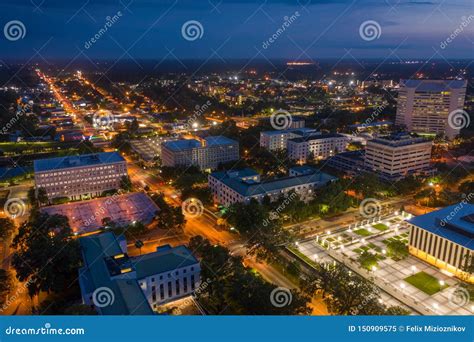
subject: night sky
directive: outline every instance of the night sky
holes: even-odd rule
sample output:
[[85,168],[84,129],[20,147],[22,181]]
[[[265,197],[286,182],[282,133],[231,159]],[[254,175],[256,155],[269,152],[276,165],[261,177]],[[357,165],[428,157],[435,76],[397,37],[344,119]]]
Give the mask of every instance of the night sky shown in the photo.
[[[56,58],[75,59],[207,59],[252,58],[269,59],[280,58],[298,60],[325,58],[344,58],[348,59],[371,58],[405,59],[410,58],[472,58],[474,54],[474,0],[409,1],[405,0],[317,1],[303,0],[297,1],[273,0],[184,0],[180,1],[164,0],[101,0],[97,1],[37,0],[1,0],[0,22],[2,30],[0,37],[0,59],[12,59],[17,58],[47,60]],[[9,40],[5,38],[4,25],[13,20],[21,21],[26,29],[24,37],[17,40]],[[191,20],[199,22],[203,29],[202,36],[194,40],[186,40],[182,34],[182,25]],[[362,39],[359,30],[362,23],[369,20],[377,23],[381,30],[372,41]],[[99,30],[107,24],[107,17],[115,16],[114,23],[104,32],[98,35]],[[461,32],[457,33],[452,41],[442,48],[443,42],[461,26]],[[277,33],[284,25],[286,19],[288,24],[283,33]],[[97,33],[99,38],[93,43],[89,42]],[[268,43],[273,34],[276,39]]]

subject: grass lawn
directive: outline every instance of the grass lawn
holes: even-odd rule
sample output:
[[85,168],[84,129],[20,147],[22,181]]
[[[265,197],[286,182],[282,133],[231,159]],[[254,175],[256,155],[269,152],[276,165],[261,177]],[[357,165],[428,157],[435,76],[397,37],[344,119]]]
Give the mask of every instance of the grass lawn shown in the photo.
[[356,235],[364,236],[368,236],[373,235],[366,229],[362,228],[362,229],[355,230],[354,233],[358,234]]
[[386,225],[381,223],[378,223],[371,226],[380,231],[385,231],[389,229],[390,228]]
[[432,295],[449,286],[447,285],[441,286],[438,279],[422,271],[415,274],[404,279],[407,282],[422,291],[429,295]]

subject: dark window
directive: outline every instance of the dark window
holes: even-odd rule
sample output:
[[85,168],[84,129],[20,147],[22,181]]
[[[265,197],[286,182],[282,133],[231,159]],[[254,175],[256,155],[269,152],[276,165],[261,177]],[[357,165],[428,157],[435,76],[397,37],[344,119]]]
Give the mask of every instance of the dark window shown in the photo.
[[176,295],[180,295],[180,283],[178,278],[176,281]]
[[155,302],[156,300],[156,290],[155,286],[152,286],[151,291],[152,289],[152,302]]
[[195,279],[194,275],[195,274],[191,275],[191,289],[194,290],[195,288]]
[[170,282],[172,281],[168,282],[168,297],[172,297],[172,282]]
[[163,300],[164,298],[164,284],[160,284],[160,299]]
[[183,280],[184,293],[187,293],[188,291],[187,277],[184,277]]

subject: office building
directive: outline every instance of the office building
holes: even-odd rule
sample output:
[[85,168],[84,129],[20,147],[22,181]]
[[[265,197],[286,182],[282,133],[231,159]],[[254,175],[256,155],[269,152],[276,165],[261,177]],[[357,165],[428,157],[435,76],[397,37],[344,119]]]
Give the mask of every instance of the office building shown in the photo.
[[467,81],[461,80],[423,80],[401,79],[397,103],[396,124],[406,126],[407,130],[413,132],[444,134],[450,139],[454,138],[460,130],[452,127],[448,124],[448,114],[456,110],[463,109],[467,85]]
[[393,135],[380,137],[367,142],[364,162],[367,169],[377,173],[384,178],[394,180],[400,179],[410,175],[428,174],[432,171],[430,164],[432,142],[416,136],[403,133]]
[[304,128],[292,129],[280,130],[268,131],[264,131],[260,133],[260,146],[270,151],[280,150],[287,149],[287,143],[289,139],[306,137],[320,134],[316,130],[308,128]]
[[212,169],[216,169],[220,163],[225,163],[239,159],[239,143],[223,136],[212,136],[200,141],[195,139],[170,141],[162,143],[161,151],[162,165],[171,167],[182,166],[189,166],[193,165],[198,167],[202,170]]
[[316,135],[305,137],[301,137],[288,140],[288,156],[290,160],[293,160],[301,164],[305,163],[311,159],[325,159],[341,152],[345,152],[348,142],[347,138],[339,134],[322,134],[320,135]]
[[72,199],[81,199],[83,196],[88,197],[99,196],[105,191],[119,189],[121,184],[122,177],[127,176],[127,169],[126,162],[122,156],[115,152],[104,152],[91,154],[75,156],[70,156],[37,160],[34,161],[34,173],[36,189],[44,188],[49,199],[60,197],[68,197]]
[[252,198],[261,202],[265,196],[269,197],[271,201],[278,199],[280,196],[284,196],[293,191],[304,201],[310,200],[314,194],[314,190],[327,184],[332,181],[336,180],[336,177],[320,172],[313,168],[306,166],[291,168],[288,177],[265,181],[261,181],[260,176],[257,172],[250,168],[232,171],[223,171],[211,173],[208,178],[208,185],[211,190],[215,202],[224,206],[228,206],[236,202],[248,203]]
[[110,232],[79,238],[83,259],[83,266],[79,271],[79,281],[83,303],[95,307],[99,314],[108,315],[144,315],[153,314],[159,306],[193,294],[194,290],[200,286],[200,266],[198,261],[186,246],[171,247],[167,245],[159,247],[155,252],[134,257],[128,256],[127,251],[127,244],[123,236],[119,237]]
[[424,215],[419,216],[406,220],[410,227],[409,244],[409,252],[413,255],[421,259],[470,283],[474,283],[474,275],[466,270],[468,263],[474,255],[474,205],[462,201],[461,203],[443,208]]

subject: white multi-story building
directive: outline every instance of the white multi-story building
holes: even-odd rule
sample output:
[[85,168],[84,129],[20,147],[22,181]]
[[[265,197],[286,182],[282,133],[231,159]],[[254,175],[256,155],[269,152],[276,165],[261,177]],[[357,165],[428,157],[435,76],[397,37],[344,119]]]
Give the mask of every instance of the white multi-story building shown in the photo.
[[314,159],[325,159],[338,153],[345,152],[348,144],[348,139],[342,135],[338,134],[324,134],[320,135],[312,136],[301,138],[288,139],[288,158],[301,164],[306,163],[311,155]]
[[289,139],[310,136],[320,134],[316,130],[308,128],[304,128],[292,129],[281,130],[269,131],[264,131],[260,133],[260,146],[270,151],[280,150],[287,149],[287,143]]
[[255,171],[248,168],[240,170],[230,171],[223,171],[211,173],[208,178],[208,185],[211,190],[215,202],[224,206],[229,206],[234,203],[240,202],[247,203],[253,198],[260,202],[266,195],[272,201],[293,191],[300,196],[301,199],[306,201],[312,198],[315,189],[325,185],[330,182],[337,179],[334,177],[307,166],[300,166],[290,169],[289,177],[265,181],[260,181],[260,175]]
[[367,169],[375,172],[379,174],[384,178],[396,180],[410,175],[425,174],[431,172],[430,163],[432,142],[420,137],[415,136],[404,133],[394,135],[381,137],[367,141],[364,163]]
[[202,170],[211,169],[216,169],[220,163],[224,163],[237,160],[239,159],[239,144],[237,141],[221,136],[206,137],[202,142],[194,139],[170,141],[162,144],[161,151],[162,165],[171,167],[182,166],[189,166],[193,165],[198,167]]
[[406,126],[407,130],[414,132],[444,134],[450,139],[454,138],[460,131],[453,125],[449,125],[448,120],[448,114],[456,110],[462,110],[464,106],[467,82],[463,80],[407,80],[401,79],[397,103],[396,124]]
[[[158,247],[155,252],[133,257],[127,256],[127,245],[125,239],[116,237],[111,231],[82,238],[80,240],[84,266],[79,270],[79,283],[84,304],[94,307],[102,315],[141,315],[152,314],[159,306],[193,294],[200,284],[200,265],[189,249],[184,246],[172,247],[168,245]],[[106,295],[110,300],[109,305],[103,305],[98,294]]]
[[80,199],[83,195],[88,196],[97,196],[106,191],[120,188],[122,177],[127,176],[127,169],[126,162],[122,156],[115,152],[105,152],[101,153],[36,160],[34,162],[34,173],[36,189],[44,188],[49,199],[60,197],[68,197],[72,199]]
[[468,203],[466,201],[423,215],[421,215],[407,220],[410,228],[409,243],[409,252],[413,255],[421,259],[470,283],[474,283],[474,274],[468,271],[468,267],[474,260],[474,205]]

